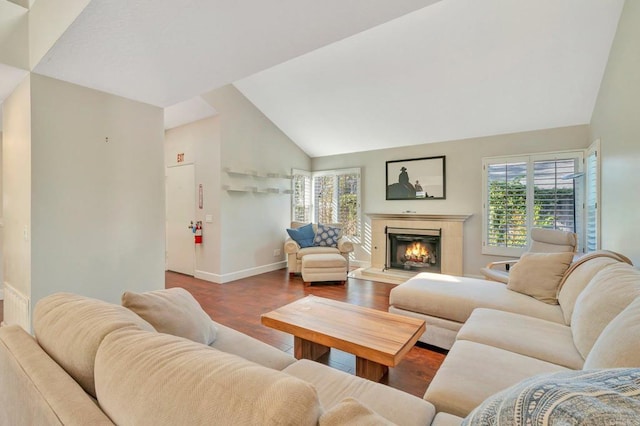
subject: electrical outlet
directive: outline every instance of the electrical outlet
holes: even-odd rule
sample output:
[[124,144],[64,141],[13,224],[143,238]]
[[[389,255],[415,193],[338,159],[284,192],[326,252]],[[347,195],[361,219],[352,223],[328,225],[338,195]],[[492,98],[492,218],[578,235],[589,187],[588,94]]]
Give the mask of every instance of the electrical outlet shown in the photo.
[[275,249],[273,252],[273,256],[276,257],[280,256],[281,254],[281,250],[279,249]]

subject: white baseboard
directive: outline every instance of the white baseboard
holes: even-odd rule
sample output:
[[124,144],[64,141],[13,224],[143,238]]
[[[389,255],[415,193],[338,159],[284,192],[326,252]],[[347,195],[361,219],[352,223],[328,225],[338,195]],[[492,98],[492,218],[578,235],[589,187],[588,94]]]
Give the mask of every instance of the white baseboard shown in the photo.
[[264,273],[286,268],[286,261],[281,261],[271,264],[252,268],[221,275],[203,271],[196,270],[194,273],[194,277],[200,279],[220,284],[226,283],[240,279],[245,278]]
[[371,266],[370,262],[359,260],[349,260],[349,265],[350,267],[367,268]]

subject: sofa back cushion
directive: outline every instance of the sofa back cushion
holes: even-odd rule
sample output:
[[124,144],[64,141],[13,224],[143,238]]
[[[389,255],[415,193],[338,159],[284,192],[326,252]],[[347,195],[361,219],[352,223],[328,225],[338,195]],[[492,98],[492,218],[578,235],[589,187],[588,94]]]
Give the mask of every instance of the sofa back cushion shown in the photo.
[[117,424],[253,424],[316,425],[321,412],[321,408],[317,393],[311,384],[279,371],[267,368],[230,354],[176,336],[128,329],[114,332],[107,336],[101,344],[96,357],[95,371],[98,402],[107,415]]
[[616,263],[603,269],[597,273],[577,298],[571,322],[571,328],[575,345],[582,356],[586,359],[594,344],[606,326],[640,294],[640,271],[625,263]]
[[152,326],[136,314],[121,306],[82,296],[68,293],[56,293],[40,300],[35,306],[33,318],[34,331],[39,345],[71,376],[80,384],[85,391],[95,397],[94,370],[95,357],[98,347],[106,335],[115,330],[127,327],[146,330],[155,331]]
[[567,325],[571,325],[571,319],[577,298],[595,275],[601,270],[609,265],[623,261],[624,258],[615,253],[606,251],[600,251],[585,255],[580,258],[571,265],[559,287],[557,299],[562,309],[565,322]]
[[586,359],[583,368],[588,369],[617,368],[631,367],[636,368],[640,367],[640,297],[638,297],[607,325],[598,338]]

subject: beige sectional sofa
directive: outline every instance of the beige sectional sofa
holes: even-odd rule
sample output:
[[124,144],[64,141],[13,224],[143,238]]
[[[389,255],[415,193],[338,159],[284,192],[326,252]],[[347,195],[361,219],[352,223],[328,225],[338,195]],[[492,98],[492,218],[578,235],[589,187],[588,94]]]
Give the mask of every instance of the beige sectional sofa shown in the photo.
[[431,334],[424,335],[422,340],[451,349],[423,397],[436,406],[437,411],[464,417],[487,398],[535,375],[580,370],[628,368],[640,368],[640,272],[624,257],[611,252],[599,252],[584,256],[573,263],[562,278],[557,295],[558,304],[549,304],[511,290],[505,284],[467,278],[441,277],[431,274],[420,274],[392,290],[390,297],[390,311],[426,319]]
[[55,294],[42,299],[35,307],[33,319],[35,338],[17,326],[0,327],[0,425],[152,425],[199,424],[288,425],[375,424],[430,425],[435,411],[433,405],[421,399],[395,389],[354,376],[308,360],[298,360],[264,343],[212,321],[184,289],[172,289],[138,295],[129,293],[122,298],[128,308],[72,294]]

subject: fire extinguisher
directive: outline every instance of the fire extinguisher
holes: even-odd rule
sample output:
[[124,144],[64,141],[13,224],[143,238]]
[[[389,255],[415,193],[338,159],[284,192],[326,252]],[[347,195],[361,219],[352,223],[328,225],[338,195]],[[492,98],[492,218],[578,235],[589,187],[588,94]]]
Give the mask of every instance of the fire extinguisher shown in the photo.
[[197,221],[196,224],[192,228],[194,235],[194,240],[195,244],[202,244],[203,233],[202,232],[202,221]]

